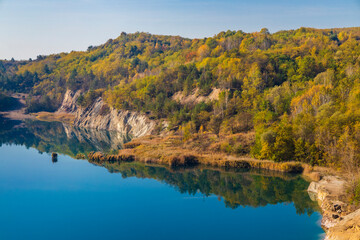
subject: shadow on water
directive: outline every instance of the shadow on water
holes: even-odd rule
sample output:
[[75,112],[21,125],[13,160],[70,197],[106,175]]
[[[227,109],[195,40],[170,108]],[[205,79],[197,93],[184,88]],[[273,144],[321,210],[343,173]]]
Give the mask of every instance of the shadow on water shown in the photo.
[[[205,169],[199,168],[174,170],[162,166],[148,165],[136,162],[130,163],[107,163],[100,165],[112,173],[120,173],[123,178],[132,177],[154,179],[172,186],[180,192],[192,195],[200,193],[205,197],[216,195],[219,199],[223,198],[226,207],[235,208],[242,206],[262,207],[269,204],[286,203],[294,203],[297,214],[311,214],[318,210],[317,204],[310,199],[306,190],[309,184],[299,175],[284,174],[276,172],[255,170],[227,171],[216,169]],[[92,151],[115,152],[122,147],[123,143],[131,140],[131,136],[123,136],[116,132],[100,131],[77,128],[58,122],[50,122],[28,121],[22,122],[5,119],[0,117],[0,144],[15,144],[35,148],[41,152],[51,153],[56,152],[74,157],[78,154],[86,155]],[[57,157],[53,157],[53,162],[57,162]]]

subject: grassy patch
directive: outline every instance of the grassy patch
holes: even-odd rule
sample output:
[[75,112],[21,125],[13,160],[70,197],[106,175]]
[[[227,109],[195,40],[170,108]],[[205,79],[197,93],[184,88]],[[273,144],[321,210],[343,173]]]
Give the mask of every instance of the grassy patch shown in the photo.
[[75,116],[71,114],[67,113],[59,113],[43,112],[39,112],[33,114],[36,118],[42,121],[47,121],[51,122],[52,121],[56,121],[68,123],[73,123],[75,118]]
[[241,156],[241,157],[234,154],[231,156],[220,149],[212,147],[230,139],[235,143],[234,136],[224,139],[220,139],[212,134],[204,134],[201,136],[198,135],[184,143],[181,136],[174,135],[165,137],[149,136],[137,139],[129,143],[125,144],[125,149],[119,151],[119,155],[126,154],[134,155],[136,160],[148,163],[154,163],[166,165],[173,167],[183,167],[192,166],[200,164],[206,166],[229,169],[264,169],[290,173],[301,173],[304,169],[301,163],[289,162],[278,163],[266,160],[257,160],[245,155]]

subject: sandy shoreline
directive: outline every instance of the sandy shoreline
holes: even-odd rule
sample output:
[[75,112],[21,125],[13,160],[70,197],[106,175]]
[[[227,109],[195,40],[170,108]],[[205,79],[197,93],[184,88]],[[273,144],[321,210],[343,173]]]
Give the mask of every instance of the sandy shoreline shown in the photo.
[[32,115],[26,113],[26,106],[25,108],[26,103],[25,99],[26,99],[28,95],[27,94],[18,93],[14,94],[13,94],[10,96],[18,100],[20,108],[12,110],[6,111],[0,111],[0,115],[1,115],[6,118],[8,118],[14,120],[21,120],[30,119],[34,119],[36,118]]

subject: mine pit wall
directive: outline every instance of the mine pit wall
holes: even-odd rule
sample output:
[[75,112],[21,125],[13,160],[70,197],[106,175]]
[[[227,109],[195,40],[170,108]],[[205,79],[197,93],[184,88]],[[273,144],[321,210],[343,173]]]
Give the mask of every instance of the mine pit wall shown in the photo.
[[77,98],[81,95],[81,91],[75,91],[68,90],[65,94],[63,102],[57,113],[69,113],[75,115],[74,126],[99,130],[116,131],[123,135],[128,135],[132,137],[141,137],[152,133],[155,128],[156,124],[155,120],[151,120],[144,114],[133,111],[118,110],[111,107],[108,107],[101,97],[97,98],[90,106],[83,108],[77,104]]

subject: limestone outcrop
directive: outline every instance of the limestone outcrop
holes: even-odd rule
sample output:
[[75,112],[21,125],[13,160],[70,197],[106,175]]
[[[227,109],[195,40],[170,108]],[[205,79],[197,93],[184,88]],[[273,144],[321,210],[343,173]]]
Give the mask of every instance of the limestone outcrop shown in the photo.
[[338,177],[332,176],[326,176],[318,182],[312,182],[308,189],[309,194],[312,200],[317,201],[322,210],[322,215],[323,217],[321,223],[322,227],[326,230],[326,236],[325,240],[360,240],[360,209],[351,213],[352,209],[341,199],[344,199],[346,194],[346,181]]
[[62,104],[57,113],[69,113],[75,115],[74,126],[102,130],[116,131],[123,135],[128,135],[132,137],[140,137],[149,134],[154,130],[156,123],[154,120],[150,120],[146,115],[138,112],[130,111],[118,110],[108,106],[101,97],[97,98],[91,105],[85,108],[82,107],[77,104],[77,99],[81,94],[80,90],[75,92],[67,90]]

